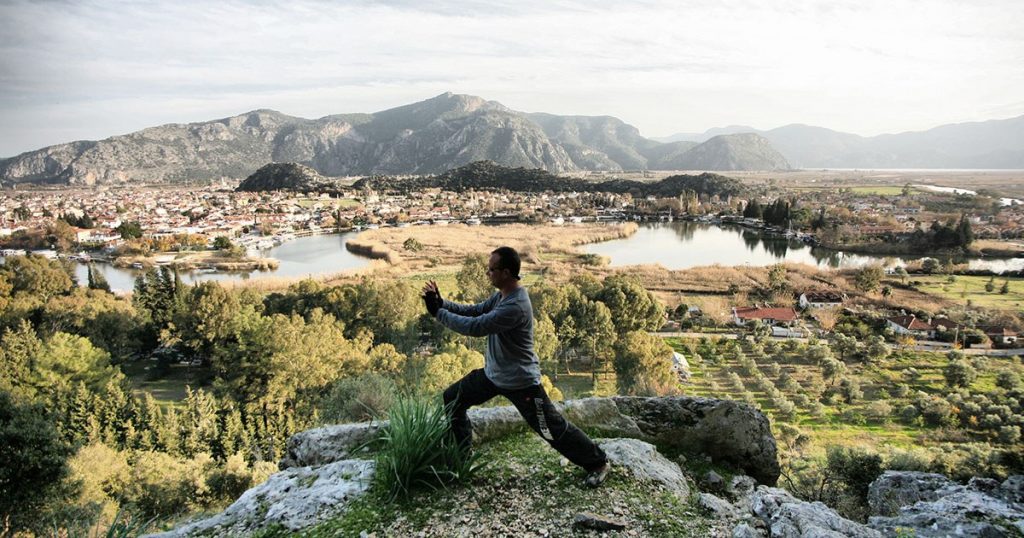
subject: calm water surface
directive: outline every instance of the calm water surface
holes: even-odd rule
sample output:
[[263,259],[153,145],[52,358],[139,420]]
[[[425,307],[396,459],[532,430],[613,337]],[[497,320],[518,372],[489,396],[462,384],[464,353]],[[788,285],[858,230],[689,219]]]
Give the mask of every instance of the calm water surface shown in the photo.
[[[300,237],[271,249],[258,251],[260,256],[274,258],[280,261],[279,269],[271,271],[235,272],[227,273],[190,272],[181,274],[182,281],[188,284],[210,280],[219,281],[246,280],[269,276],[291,278],[317,275],[364,267],[371,261],[367,258],[355,255],[346,250],[344,245],[349,238],[354,237],[352,233]],[[108,264],[94,264],[95,269],[104,275],[114,291],[129,291],[133,289],[135,279],[145,272],[140,270],[116,268]],[[84,285],[87,281],[87,265],[77,263],[76,272],[79,283]]]
[[[841,268],[862,266],[870,263],[899,264],[922,257],[887,257],[845,253],[811,247],[799,241],[783,238],[762,236],[759,232],[737,226],[722,226],[685,221],[669,223],[642,223],[635,234],[628,238],[586,245],[582,248],[587,252],[609,257],[613,267],[647,264],[659,264],[669,269],[681,269],[718,264],[725,266],[745,265],[766,266],[781,262],[804,263],[820,267]],[[1024,258],[1004,260],[969,259],[970,269],[987,269],[995,271],[1018,270],[1024,268]]]

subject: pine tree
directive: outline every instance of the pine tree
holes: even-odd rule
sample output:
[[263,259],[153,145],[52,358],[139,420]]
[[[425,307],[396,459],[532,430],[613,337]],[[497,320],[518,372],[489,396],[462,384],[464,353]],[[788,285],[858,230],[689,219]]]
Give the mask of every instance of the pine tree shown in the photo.
[[103,274],[96,270],[93,264],[88,264],[88,288],[110,292],[111,290],[110,286]]

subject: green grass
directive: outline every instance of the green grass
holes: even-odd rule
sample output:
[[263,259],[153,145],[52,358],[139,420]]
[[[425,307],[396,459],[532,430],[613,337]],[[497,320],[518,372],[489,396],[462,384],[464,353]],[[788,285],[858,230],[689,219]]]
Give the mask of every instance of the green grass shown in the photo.
[[125,363],[121,365],[122,370],[131,382],[133,393],[140,396],[144,393],[149,392],[157,402],[163,406],[174,405],[185,399],[187,386],[195,389],[209,385],[211,375],[208,368],[176,364],[172,365],[167,373],[158,378],[153,379],[153,372],[157,362],[148,360],[139,360]]
[[[353,502],[345,514],[297,534],[304,537],[357,536],[363,531],[381,536],[410,536],[422,532],[428,536],[450,536],[456,528],[475,534],[504,535],[538,535],[543,528],[551,536],[594,536],[593,531],[578,530],[571,523],[577,513],[588,511],[625,519],[634,535],[693,537],[710,535],[710,526],[721,523],[702,514],[689,499],[681,499],[656,485],[637,481],[624,469],[614,467],[608,481],[599,489],[589,489],[582,486],[583,471],[571,466],[561,466],[560,455],[534,434],[516,434],[478,447],[482,459],[491,462],[469,484],[457,486],[443,492],[418,492],[405,501],[390,502],[373,490],[363,497]],[[259,535],[265,538],[290,535],[279,528],[266,530]],[[603,536],[626,536],[626,533],[610,532]]]
[[923,292],[951,301],[961,304],[966,304],[969,300],[973,306],[996,309],[1008,309],[1021,310],[1024,306],[1024,278],[1009,278],[1009,293],[1000,295],[999,290],[1006,278],[998,277],[994,279],[995,289],[991,292],[986,291],[985,286],[991,277],[987,276],[956,276],[954,282],[948,283],[946,275],[914,275],[909,279],[923,282],[919,289]]

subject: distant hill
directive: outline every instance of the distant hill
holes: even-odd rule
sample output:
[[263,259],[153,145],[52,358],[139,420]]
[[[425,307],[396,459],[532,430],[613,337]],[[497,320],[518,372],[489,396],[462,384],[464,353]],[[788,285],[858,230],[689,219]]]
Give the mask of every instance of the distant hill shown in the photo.
[[656,182],[645,182],[629,180],[613,180],[601,182],[591,182],[580,179],[561,177],[541,169],[511,168],[502,166],[490,161],[480,161],[448,171],[441,175],[404,178],[377,176],[361,179],[351,186],[356,189],[367,188],[382,191],[410,192],[427,188],[438,188],[455,192],[471,190],[504,190],[520,192],[601,192],[630,193],[636,196],[674,197],[689,191],[704,195],[733,196],[744,194],[746,190],[742,183],[736,179],[712,173],[704,173],[697,175],[674,175]]
[[689,149],[670,158],[662,158],[660,169],[701,170],[786,170],[791,168],[785,157],[776,150],[768,139],[753,133],[718,135],[705,142]]
[[929,130],[867,137],[801,124],[792,124],[766,131],[743,126],[734,126],[698,133],[682,133],[658,139],[665,142],[682,140],[703,143],[718,134],[746,132],[762,135],[793,166],[799,168],[967,168],[1024,169],[1024,115],[1011,119],[943,125]]
[[279,190],[288,190],[308,192],[329,187],[333,188],[332,183],[311,168],[297,163],[272,163],[264,166],[249,176],[237,187],[236,191],[257,192]]

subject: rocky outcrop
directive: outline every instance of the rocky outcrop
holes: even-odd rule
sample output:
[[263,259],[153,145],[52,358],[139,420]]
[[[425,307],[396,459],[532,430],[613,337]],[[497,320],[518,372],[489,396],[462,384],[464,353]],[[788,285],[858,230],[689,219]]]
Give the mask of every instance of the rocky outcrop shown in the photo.
[[1014,475],[1001,483],[990,479],[975,478],[966,486],[955,483],[941,475],[913,472],[887,471],[869,486],[869,502],[874,515],[869,520],[869,526],[891,536],[899,528],[914,531],[914,536],[923,538],[953,536],[991,537],[1012,536],[1014,532],[1024,534],[1024,476]]
[[327,464],[311,467],[296,467],[274,474],[265,482],[247,491],[223,512],[213,517],[181,526],[169,532],[150,535],[155,538],[170,538],[197,535],[235,536],[248,535],[260,529],[275,525],[294,531],[315,525],[327,518],[342,513],[351,500],[361,495],[369,488],[374,472],[373,461],[355,460],[342,460]]
[[[627,397],[575,399],[560,405],[561,409],[574,424],[608,437],[626,437],[640,439],[657,445],[710,456],[714,462],[729,465],[741,469],[762,484],[775,485],[780,473],[776,444],[767,419],[759,410],[735,401],[681,396],[654,398]],[[286,457],[281,463],[283,468],[328,462],[337,457],[346,457],[356,444],[364,442],[379,425],[357,424],[319,428],[297,434],[289,440]],[[476,440],[490,440],[524,430],[527,426],[513,406],[493,408],[471,409],[470,414]],[[326,438],[333,439],[328,447],[321,441]]]
[[797,499],[784,490],[760,485],[750,499],[751,512],[768,526],[768,537],[777,538],[882,538],[883,534],[878,531],[844,518],[827,506],[819,502],[810,503]]

